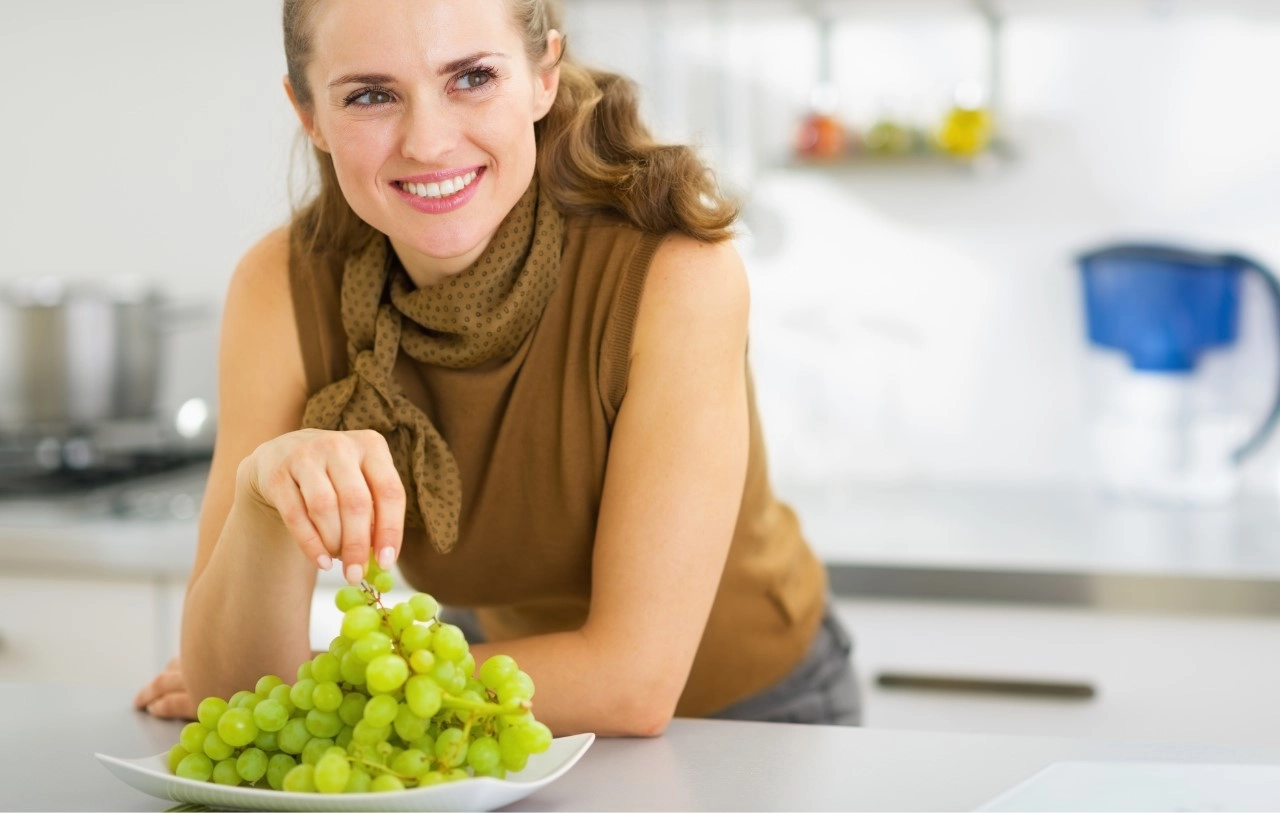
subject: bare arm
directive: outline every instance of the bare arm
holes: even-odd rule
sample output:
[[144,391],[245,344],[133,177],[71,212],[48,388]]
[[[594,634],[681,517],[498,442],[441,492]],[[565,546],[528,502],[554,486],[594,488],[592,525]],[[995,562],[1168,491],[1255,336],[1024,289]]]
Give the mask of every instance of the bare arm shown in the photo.
[[717,589],[740,506],[747,462],[748,426],[745,362],[748,295],[742,263],[730,244],[704,245],[687,238],[667,239],[653,261],[637,321],[628,389],[614,429],[594,550],[592,599],[588,621],[580,631],[474,646],[477,663],[500,651],[510,655],[536,680],[535,714],[558,735],[588,730],[607,735],[657,735],[666,728],[682,692]]

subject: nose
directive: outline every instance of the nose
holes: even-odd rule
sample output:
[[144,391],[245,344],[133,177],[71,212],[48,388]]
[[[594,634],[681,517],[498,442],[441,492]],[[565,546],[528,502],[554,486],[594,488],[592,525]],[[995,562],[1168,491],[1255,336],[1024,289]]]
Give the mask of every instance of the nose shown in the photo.
[[404,157],[425,165],[437,165],[456,148],[460,137],[459,122],[447,104],[420,103],[413,105],[403,119],[401,138],[401,152]]

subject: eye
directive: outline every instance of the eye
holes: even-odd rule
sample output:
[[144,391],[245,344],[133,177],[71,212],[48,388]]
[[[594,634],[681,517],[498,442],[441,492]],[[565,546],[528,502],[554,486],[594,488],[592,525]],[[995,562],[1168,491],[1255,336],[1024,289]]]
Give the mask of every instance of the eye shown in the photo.
[[390,103],[392,98],[389,92],[385,90],[374,88],[358,91],[345,99],[346,105],[363,106],[375,106]]
[[474,90],[488,83],[494,78],[494,74],[490,69],[484,68],[478,68],[467,72],[458,77],[454,87],[459,90]]

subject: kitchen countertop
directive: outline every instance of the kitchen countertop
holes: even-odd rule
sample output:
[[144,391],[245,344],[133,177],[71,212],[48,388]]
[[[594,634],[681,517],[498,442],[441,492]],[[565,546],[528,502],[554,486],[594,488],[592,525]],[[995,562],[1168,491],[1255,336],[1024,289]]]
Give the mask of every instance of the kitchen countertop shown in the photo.
[[[829,568],[836,595],[984,600],[1058,604],[1127,610],[1280,615],[1280,500],[1249,494],[1224,507],[1165,506],[1108,500],[1090,491],[1061,488],[1021,488],[933,483],[809,485],[779,483],[777,492],[798,510],[805,533]],[[184,579],[195,556],[195,519],[145,518],[122,514],[121,507],[173,502],[183,505],[203,487],[203,470],[197,468],[148,488],[134,485],[80,498],[0,500],[0,568],[4,571]]]
[[[1280,748],[1261,749],[1143,744],[701,720],[675,720],[664,736],[654,739],[598,739],[574,769],[514,807],[529,810],[970,810],[1057,760],[1280,764]],[[140,793],[111,776],[92,756],[95,751],[126,758],[165,752],[177,739],[182,724],[161,721],[131,710],[129,693],[101,688],[0,684],[0,719],[5,720],[0,763],[0,810],[164,810],[172,804]]]

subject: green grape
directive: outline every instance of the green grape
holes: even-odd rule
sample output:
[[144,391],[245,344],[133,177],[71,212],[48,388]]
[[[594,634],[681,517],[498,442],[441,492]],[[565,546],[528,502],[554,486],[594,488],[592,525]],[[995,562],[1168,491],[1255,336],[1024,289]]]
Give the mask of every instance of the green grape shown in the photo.
[[313,793],[317,790],[314,781],[314,766],[307,764],[300,764],[290,770],[283,779],[282,788],[286,792],[305,793]]
[[439,610],[439,606],[435,599],[429,595],[424,593],[416,593],[409,598],[409,603],[413,610],[417,621],[424,622],[434,618],[437,614]]
[[367,604],[366,595],[362,589],[355,585],[345,585],[337,591],[335,598],[335,603],[338,610],[345,612],[351,608]]
[[354,642],[340,635],[332,639],[328,648],[328,653],[332,655],[340,661],[345,654],[350,650]]
[[345,723],[335,738],[335,744],[345,749],[351,743],[354,732],[354,726]]
[[210,731],[204,724],[197,722],[187,723],[181,731],[179,743],[190,753],[197,753],[202,752],[204,741]]
[[433,672],[436,661],[434,655],[429,649],[422,649],[411,652],[409,663],[412,671],[418,674],[427,674]]
[[207,781],[211,778],[214,766],[212,760],[203,753],[191,753],[179,762],[174,772],[177,776],[201,782]]
[[416,620],[414,610],[412,606],[406,602],[401,602],[394,605],[389,614],[389,623],[394,634],[399,635],[411,626]]
[[401,780],[392,774],[383,773],[372,780],[369,788],[370,792],[386,792],[404,790],[405,786]]
[[435,755],[441,766],[450,768],[462,765],[466,759],[468,746],[468,739],[461,728],[450,728],[441,732],[436,739],[435,748]]
[[359,721],[353,728],[352,743],[368,747],[373,747],[385,741],[391,734],[391,725],[385,725],[381,726],[373,725],[367,719]]
[[422,736],[415,739],[411,742],[407,743],[410,749],[415,749],[429,755],[434,754],[434,738],[428,733],[424,733]]
[[445,779],[450,782],[468,779],[469,775],[464,768],[456,767],[445,773]]
[[393,651],[393,642],[391,637],[380,631],[373,631],[368,633],[353,644],[351,649],[364,663],[369,663],[379,657],[389,654]]
[[233,748],[239,748],[247,745],[252,742],[257,735],[258,729],[254,721],[252,711],[243,707],[229,709],[219,720],[217,729],[219,737]]
[[278,686],[283,685],[283,680],[277,676],[273,675],[265,675],[256,682],[254,693],[263,699],[269,697],[272,690]]
[[[455,684],[458,670],[456,665],[449,660],[437,659],[431,673],[431,677],[439,684],[441,688],[446,690]],[[461,682],[465,687],[465,677]]]
[[296,708],[292,701],[290,696],[292,689],[291,685],[282,683],[271,690],[267,699],[272,700],[279,704],[284,708],[288,715],[291,715]]
[[307,728],[305,718],[292,718],[278,734],[278,741],[281,751],[287,754],[296,755],[300,754],[307,743],[311,739],[311,735]]
[[501,754],[498,741],[490,736],[481,736],[470,743],[467,754],[467,764],[478,773],[489,773],[501,765]]
[[278,738],[278,732],[260,730],[258,735],[253,742],[253,746],[267,752],[274,752],[279,751]]
[[405,701],[412,713],[421,718],[429,720],[440,710],[442,699],[442,693],[440,687],[431,677],[424,675],[416,675],[409,678],[405,686]]
[[400,704],[393,725],[395,731],[402,740],[407,743],[424,735],[428,725],[427,720],[417,715],[405,704]]
[[487,702],[488,698],[487,689],[481,681],[473,677],[471,677],[466,680],[464,693],[473,693],[479,698]]
[[323,682],[316,685],[313,694],[313,703],[316,710],[325,711],[336,711],[342,703],[343,694],[336,682]]
[[300,664],[296,673],[296,680],[300,680],[312,678],[312,662],[308,660]]
[[255,747],[251,747],[244,750],[235,761],[236,769],[240,778],[247,783],[255,783],[265,775],[268,767],[268,758],[264,751]]
[[381,573],[385,572],[374,558],[370,557],[366,563],[366,581],[371,580]]
[[213,782],[223,785],[236,786],[240,784],[242,780],[237,771],[236,763],[235,759],[228,758],[219,761],[213,766],[212,777]]
[[218,761],[228,758],[233,752],[233,747],[225,742],[219,735],[217,731],[210,731],[206,736],[203,746],[203,751],[211,760]]
[[361,793],[370,792],[372,778],[366,771],[356,768],[351,768],[347,784],[343,792],[346,793]]
[[391,591],[394,587],[394,580],[390,573],[381,572],[373,576],[372,583],[375,589],[380,593],[386,593]]
[[409,668],[404,659],[396,654],[380,656],[369,663],[366,673],[366,681],[371,692],[389,693],[397,690],[404,684],[409,675]]
[[311,677],[318,683],[331,682],[337,682],[341,679],[340,659],[332,654],[327,652],[319,655],[313,660]]
[[260,700],[253,691],[243,690],[234,693],[229,701],[229,708],[241,708],[245,707],[252,701]]
[[551,744],[552,736],[550,731],[544,723],[533,721],[507,729],[513,732],[521,748],[531,754],[541,753],[547,750]]
[[398,704],[394,697],[387,695],[379,695],[368,700],[364,707],[363,714],[363,719],[371,725],[378,728],[390,725],[394,720],[398,712]]
[[313,709],[307,713],[305,720],[307,729],[314,737],[333,738],[341,730],[343,723],[335,711],[322,711],[318,709]]
[[170,773],[176,773],[177,767],[185,757],[191,753],[180,744],[176,744],[170,748],[168,755],[167,762]]
[[316,765],[321,758],[325,755],[330,747],[335,745],[334,740],[327,738],[317,737],[310,740],[304,748],[301,754],[301,764]]
[[486,659],[479,671],[479,678],[486,687],[495,690],[503,684],[515,678],[516,673],[519,669],[514,659],[506,655],[498,654]]
[[419,786],[424,787],[444,783],[446,780],[445,775],[439,771],[432,770],[419,777]]
[[343,655],[341,668],[343,680],[354,685],[363,685],[366,681],[366,676],[367,664],[358,657],[352,650]]
[[314,708],[313,698],[313,694],[316,682],[313,678],[302,678],[297,681],[290,690],[290,700],[296,708],[304,711],[308,711]]
[[358,641],[369,633],[377,630],[381,623],[381,615],[376,608],[366,605],[362,605],[345,611],[341,627],[342,636],[354,641]]
[[424,752],[414,749],[409,749],[401,752],[392,759],[390,765],[391,770],[398,774],[416,777],[427,771],[431,760]]
[[470,679],[475,677],[476,669],[476,662],[473,654],[468,650],[458,665],[460,671]]
[[285,776],[298,764],[289,754],[278,753],[271,756],[269,760],[266,774],[269,786],[276,790],[282,790]]
[[197,720],[209,730],[215,729],[219,718],[228,708],[228,703],[220,697],[208,697],[201,701],[197,709]]
[[343,697],[338,709],[339,718],[346,724],[353,726],[362,718],[368,699],[365,695],[354,692],[349,692]]
[[433,635],[430,628],[422,625],[414,624],[404,629],[400,634],[400,641],[402,649],[405,653],[411,654],[423,650],[428,650],[432,644]]
[[350,778],[350,764],[345,755],[340,755],[336,753],[329,753],[322,757],[316,764],[314,772],[314,781],[317,788],[321,793],[327,793],[336,794],[344,791]]
[[500,763],[490,769],[483,771],[476,770],[474,775],[478,777],[489,777],[497,779],[505,779],[507,772],[505,767]]
[[529,754],[524,748],[519,736],[513,728],[507,728],[500,732],[498,737],[501,759],[504,767],[511,771],[522,771],[526,766]]
[[505,682],[494,689],[499,702],[503,704],[508,704],[519,701],[527,701],[532,699],[534,689],[532,681],[527,674],[522,671],[518,670],[515,677]]
[[282,729],[289,719],[289,711],[276,700],[269,698],[257,705],[252,712],[252,720],[259,731],[276,732]]
[[434,627],[433,646],[436,657],[447,661],[460,662],[468,651],[468,646],[464,635],[459,627],[451,624],[439,624]]

